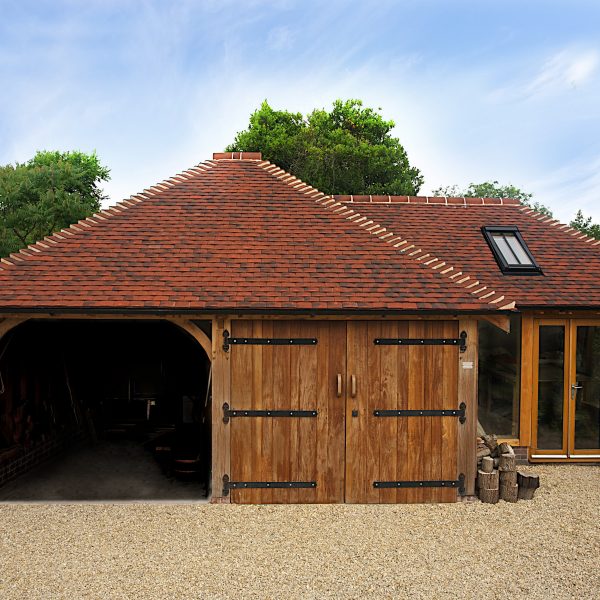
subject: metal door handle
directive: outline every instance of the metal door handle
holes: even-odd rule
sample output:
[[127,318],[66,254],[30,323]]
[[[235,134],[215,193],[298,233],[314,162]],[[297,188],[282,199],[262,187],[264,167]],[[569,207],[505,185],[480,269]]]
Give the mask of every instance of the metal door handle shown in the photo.
[[337,374],[337,397],[341,397],[342,395],[342,376],[341,374]]
[[571,384],[571,396],[574,401],[576,399],[577,391],[575,391],[581,389],[584,387],[578,383],[580,382],[576,382],[575,384]]
[[351,375],[351,395],[352,397],[356,397],[357,391],[357,379],[355,375]]

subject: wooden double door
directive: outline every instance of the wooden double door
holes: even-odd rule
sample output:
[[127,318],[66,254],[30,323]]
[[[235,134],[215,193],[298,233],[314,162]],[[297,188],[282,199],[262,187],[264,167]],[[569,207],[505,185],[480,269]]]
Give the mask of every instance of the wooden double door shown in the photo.
[[457,433],[462,414],[458,404],[458,361],[460,341],[457,321],[241,321],[233,321],[228,350],[231,354],[231,404],[224,407],[224,418],[231,428],[231,468],[227,485],[234,503],[340,503],[455,502],[461,481],[457,469]]

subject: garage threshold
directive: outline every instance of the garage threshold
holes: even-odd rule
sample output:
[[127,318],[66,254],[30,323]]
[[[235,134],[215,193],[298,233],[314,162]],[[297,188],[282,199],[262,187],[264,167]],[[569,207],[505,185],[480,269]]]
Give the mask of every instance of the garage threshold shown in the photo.
[[187,504],[208,502],[205,481],[183,481],[167,476],[152,454],[139,443],[128,440],[103,440],[93,444],[79,445],[71,448],[56,458],[41,465],[0,488],[0,503],[41,504]]

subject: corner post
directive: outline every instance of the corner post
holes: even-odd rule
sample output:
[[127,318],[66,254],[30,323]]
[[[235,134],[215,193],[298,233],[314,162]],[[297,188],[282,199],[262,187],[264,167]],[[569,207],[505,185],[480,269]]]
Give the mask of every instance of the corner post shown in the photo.
[[223,332],[231,329],[231,318],[215,317],[212,321],[212,463],[211,486],[212,495],[211,502],[216,503],[229,503],[229,497],[223,497],[223,477],[230,474],[230,425],[223,422],[223,403],[230,403],[231,369],[231,353],[224,352],[223,343]]
[[458,375],[458,403],[466,404],[466,423],[458,425],[458,473],[465,473],[465,495],[475,495],[475,482],[477,471],[477,445],[476,440],[477,436],[478,408],[478,330],[476,318],[465,318],[459,320],[459,331],[465,331],[467,335],[466,350],[459,354]]

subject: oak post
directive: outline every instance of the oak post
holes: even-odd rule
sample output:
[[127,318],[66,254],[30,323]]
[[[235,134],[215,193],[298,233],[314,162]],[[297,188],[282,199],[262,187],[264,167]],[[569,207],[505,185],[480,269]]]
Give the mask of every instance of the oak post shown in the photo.
[[229,502],[229,496],[223,496],[223,476],[230,473],[230,424],[223,423],[223,403],[230,403],[230,354],[223,349],[223,334],[225,330],[231,331],[231,318],[215,317],[212,321],[212,439],[211,502]]
[[477,386],[478,364],[478,331],[476,318],[465,318],[459,320],[459,332],[466,332],[466,351],[459,353],[458,376],[458,404],[465,402],[466,408],[466,422],[458,425],[458,471],[465,474],[465,495],[475,495],[475,483],[477,472],[477,426],[478,390]]

